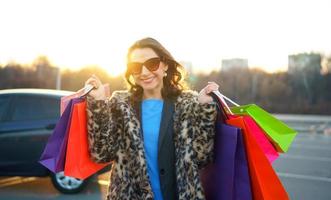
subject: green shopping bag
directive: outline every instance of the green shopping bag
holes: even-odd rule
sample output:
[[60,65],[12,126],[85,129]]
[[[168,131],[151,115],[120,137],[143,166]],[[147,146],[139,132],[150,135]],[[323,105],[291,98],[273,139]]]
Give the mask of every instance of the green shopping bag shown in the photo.
[[267,112],[258,106],[254,104],[247,104],[249,105],[238,106],[232,107],[230,108],[233,113],[241,115],[248,115],[252,117],[255,121],[266,133],[268,138],[269,138],[276,148],[278,152],[287,152],[289,148],[297,133],[297,132],[289,127],[284,123],[281,121],[277,119]]

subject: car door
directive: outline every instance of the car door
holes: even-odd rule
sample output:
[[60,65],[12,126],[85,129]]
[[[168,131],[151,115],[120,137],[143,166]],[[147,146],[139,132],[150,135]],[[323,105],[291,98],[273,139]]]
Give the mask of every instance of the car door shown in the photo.
[[9,123],[11,106],[13,98],[13,95],[7,94],[2,94],[4,95],[0,95],[0,175],[7,175],[6,166],[10,166],[11,165],[10,152],[12,148],[12,146],[7,138],[8,129],[7,127]]
[[42,95],[35,95],[20,94],[13,97],[7,120],[2,125],[0,130],[1,144],[4,145],[0,147],[0,156],[1,162],[0,167],[0,171],[8,175],[32,175],[36,176],[45,174],[46,172],[45,168],[38,163],[40,157],[46,144],[48,138],[52,132],[59,117],[59,109],[60,99],[52,96]]

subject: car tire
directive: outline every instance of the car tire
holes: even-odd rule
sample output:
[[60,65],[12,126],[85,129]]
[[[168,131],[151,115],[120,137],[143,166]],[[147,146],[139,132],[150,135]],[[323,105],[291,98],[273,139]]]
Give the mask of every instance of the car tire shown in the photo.
[[64,175],[64,172],[60,172],[58,173],[50,173],[52,183],[55,188],[59,191],[64,194],[73,194],[78,193],[84,189],[88,183],[89,179],[82,180],[67,176]]

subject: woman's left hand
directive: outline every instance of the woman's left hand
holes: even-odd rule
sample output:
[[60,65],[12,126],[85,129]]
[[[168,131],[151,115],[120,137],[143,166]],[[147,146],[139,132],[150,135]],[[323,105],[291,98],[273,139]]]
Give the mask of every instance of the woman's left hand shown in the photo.
[[211,96],[209,95],[208,94],[213,91],[219,89],[219,85],[214,82],[208,82],[207,86],[202,89],[199,94],[198,99],[199,103],[203,104],[212,102],[213,100]]

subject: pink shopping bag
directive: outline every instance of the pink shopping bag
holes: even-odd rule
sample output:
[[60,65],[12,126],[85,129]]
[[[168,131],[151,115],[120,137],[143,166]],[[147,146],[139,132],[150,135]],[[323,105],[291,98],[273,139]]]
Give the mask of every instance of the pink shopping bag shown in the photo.
[[252,136],[254,137],[257,143],[268,159],[270,163],[271,163],[279,157],[279,155],[278,153],[266,136],[266,135],[264,132],[256,123],[250,116],[243,116],[244,119],[247,124],[247,125],[251,131]]

